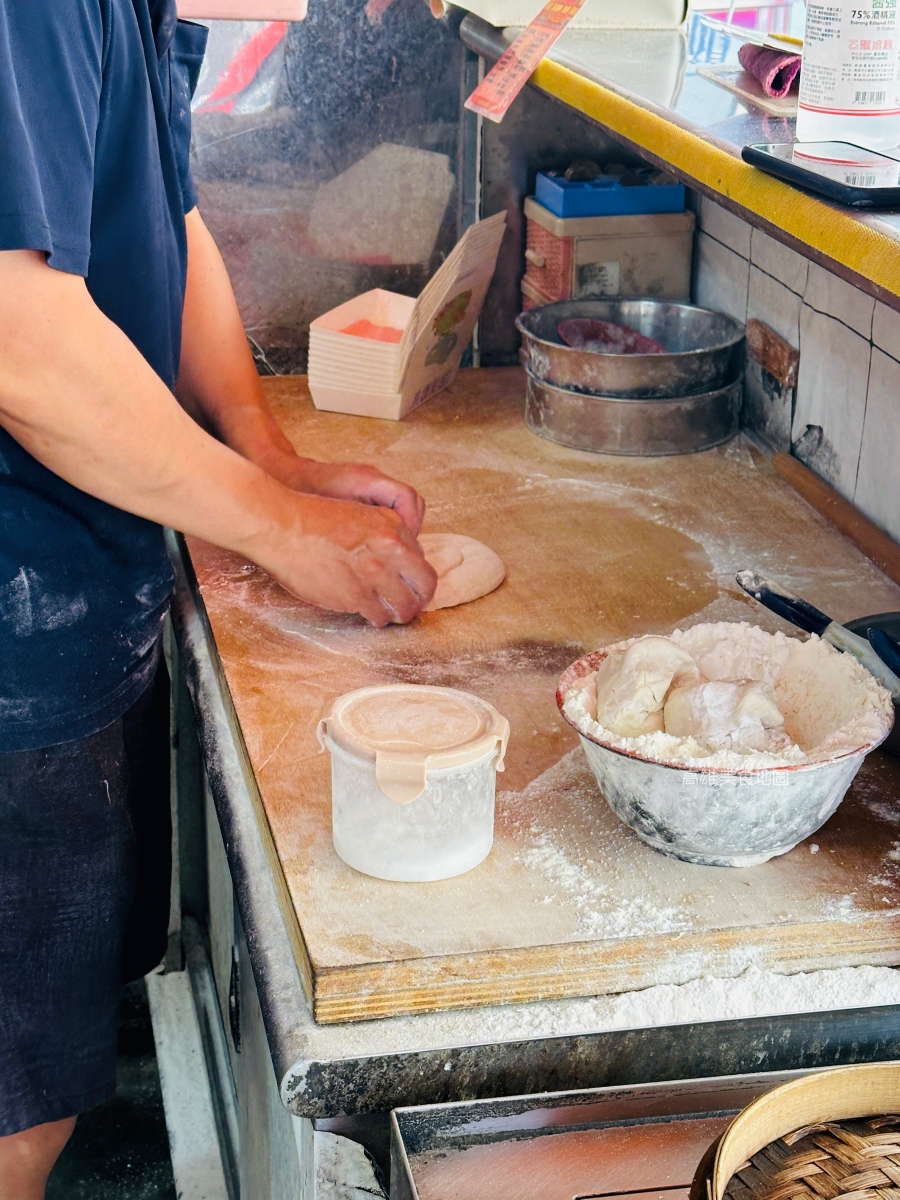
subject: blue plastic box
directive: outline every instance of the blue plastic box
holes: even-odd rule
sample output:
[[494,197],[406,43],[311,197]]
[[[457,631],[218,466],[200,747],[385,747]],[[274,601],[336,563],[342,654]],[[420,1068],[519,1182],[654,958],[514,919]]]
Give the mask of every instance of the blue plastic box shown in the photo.
[[671,213],[683,212],[685,208],[685,187],[681,183],[624,187],[615,177],[602,175],[589,182],[568,182],[561,173],[539,172],[536,180],[535,199],[553,214],[562,218]]

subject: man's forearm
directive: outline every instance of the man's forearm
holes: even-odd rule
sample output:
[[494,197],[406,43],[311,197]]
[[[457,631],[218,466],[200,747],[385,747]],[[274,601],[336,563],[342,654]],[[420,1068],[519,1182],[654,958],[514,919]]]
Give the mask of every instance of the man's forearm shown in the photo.
[[275,474],[286,459],[299,467],[293,448],[271,414],[250,352],[228,274],[217,247],[196,208],[186,218],[188,241],[188,273],[182,332],[181,366],[176,393],[186,409],[234,450]]
[[437,580],[400,513],[338,499],[301,494],[207,433],[182,407],[131,342],[96,306],[81,278],[49,268],[42,253],[4,250],[0,255],[0,424],[44,466],[76,487],[123,510],[196,535],[251,558],[297,596],[323,607],[360,613],[375,625],[411,620],[432,595]]
[[95,307],[81,278],[50,269],[40,254],[25,251],[3,253],[0,271],[0,423],[39,461],[73,485],[116,506],[244,552],[263,542],[278,513],[282,487],[257,467],[208,435],[185,413],[126,336]]

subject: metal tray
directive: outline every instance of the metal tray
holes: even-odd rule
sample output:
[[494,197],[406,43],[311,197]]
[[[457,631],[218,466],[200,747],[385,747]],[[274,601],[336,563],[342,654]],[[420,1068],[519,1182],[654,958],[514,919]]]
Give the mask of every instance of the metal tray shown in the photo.
[[607,454],[655,456],[676,455],[705,450],[729,441],[738,431],[742,389],[741,378],[709,393],[669,399],[635,399],[590,395],[561,388],[538,379],[528,370],[527,375],[525,420],[529,429],[546,439],[577,449]]
[[519,1200],[528,1195],[548,1200],[686,1200],[695,1171],[709,1145],[721,1134],[735,1115],[765,1091],[810,1071],[799,1070],[595,1089],[397,1109],[391,1114],[391,1200]]
[[[609,397],[646,398],[682,397],[716,390],[739,371],[742,364],[744,328],[727,315],[687,304],[655,299],[584,299],[557,302],[521,313],[515,324],[522,335],[522,356],[529,371],[537,380],[578,392]],[[599,319],[624,325],[660,342],[670,352],[662,354],[607,354],[575,349],[564,344],[556,333],[561,320],[576,317]]]

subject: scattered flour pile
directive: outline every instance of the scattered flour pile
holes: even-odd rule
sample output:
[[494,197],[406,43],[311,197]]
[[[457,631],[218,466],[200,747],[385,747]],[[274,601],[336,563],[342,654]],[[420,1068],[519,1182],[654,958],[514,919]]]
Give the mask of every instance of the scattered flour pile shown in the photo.
[[891,697],[857,661],[814,636],[805,642],[743,623],[701,624],[666,638],[653,636],[631,639],[610,647],[596,669],[573,682],[563,703],[565,715],[582,732],[612,748],[630,751],[643,758],[685,766],[756,770],[797,763],[823,761],[877,742],[887,735],[892,715]]
[[516,1037],[567,1035],[619,1029],[648,1028],[708,1021],[897,1004],[900,1000],[900,971],[890,968],[863,967],[834,969],[783,976],[752,965],[734,979],[703,977],[685,984],[659,985],[637,992],[587,999],[517,1006],[507,1010],[485,1010],[484,1039],[511,1040]]
[[543,1038],[568,1037],[627,1029],[645,1029],[697,1023],[900,1004],[900,970],[886,967],[837,968],[785,976],[751,965],[736,977],[724,979],[705,976],[683,984],[658,985],[639,991],[607,996],[459,1010],[331,1026],[316,1026],[311,1032],[317,1054],[338,1059],[371,1054],[374,1039],[381,1055]]

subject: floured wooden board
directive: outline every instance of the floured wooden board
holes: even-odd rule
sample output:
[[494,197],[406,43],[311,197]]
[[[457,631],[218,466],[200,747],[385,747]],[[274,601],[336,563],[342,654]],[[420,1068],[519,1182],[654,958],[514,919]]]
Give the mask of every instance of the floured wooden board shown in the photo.
[[[524,376],[518,369],[462,372],[454,386],[399,423],[315,412],[299,377],[265,381],[277,415],[300,452],[314,457],[369,461],[418,487],[429,502],[426,529],[467,534],[495,548],[509,569],[500,589],[469,606],[426,614],[412,625],[377,631],[358,618],[321,612],[290,597],[252,564],[195,541],[192,556],[258,785],[297,926],[298,961],[317,1021],[332,1022],[484,1004],[611,993],[711,975],[735,976],[752,963],[780,972],[900,961],[900,763],[878,753],[870,757],[844,805],[823,830],[788,855],[751,870],[706,868],[668,859],[644,845],[614,817],[599,794],[574,734],[559,718],[553,694],[562,669],[586,651],[633,634],[661,632],[703,620],[746,619],[773,630],[786,627],[743,594],[732,579],[736,570],[756,566],[839,619],[900,608],[900,590],[820,517],[743,440],[707,453],[676,458],[624,459],[572,451],[537,438],[523,426]],[[330,834],[330,764],[316,742],[315,727],[336,696],[355,687],[395,681],[462,687],[493,703],[512,723],[506,774],[499,776],[495,848],[483,865],[459,879],[427,884],[386,883],[356,873],[336,858]]]

